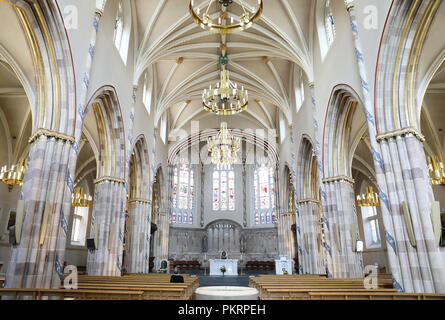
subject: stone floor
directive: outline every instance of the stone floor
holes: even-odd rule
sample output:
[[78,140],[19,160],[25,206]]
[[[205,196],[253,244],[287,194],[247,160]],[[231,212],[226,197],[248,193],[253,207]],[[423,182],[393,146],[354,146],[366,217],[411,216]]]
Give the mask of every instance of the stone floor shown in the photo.
[[180,273],[186,274],[195,275],[199,277],[199,283],[200,287],[217,286],[233,286],[248,287],[249,283],[249,276],[256,276],[264,274],[274,274],[274,271],[260,271],[246,270],[239,271],[239,276],[209,276],[209,270],[205,270],[181,270]]
[[200,287],[219,286],[227,286],[244,287],[248,287],[249,283],[249,276],[223,276],[225,277],[219,276],[200,276],[199,279],[199,283]]

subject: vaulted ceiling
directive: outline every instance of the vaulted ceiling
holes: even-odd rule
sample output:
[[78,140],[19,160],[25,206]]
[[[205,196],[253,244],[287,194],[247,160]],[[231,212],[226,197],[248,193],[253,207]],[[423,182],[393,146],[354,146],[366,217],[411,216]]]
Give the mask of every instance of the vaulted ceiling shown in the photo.
[[[220,117],[210,114],[203,110],[201,96],[204,89],[215,85],[219,80],[221,67],[218,63],[219,56],[227,54],[229,58],[228,70],[232,81],[245,86],[249,92],[249,108],[242,114],[226,118],[231,128],[249,129],[276,129],[280,110],[289,123],[291,122],[294,94],[290,89],[298,86],[301,72],[311,80],[312,76],[312,31],[315,1],[307,0],[282,0],[264,1],[264,11],[261,20],[248,30],[227,36],[211,33],[202,29],[194,23],[189,14],[189,0],[161,0],[157,1],[137,0],[133,1],[133,22],[137,19],[135,33],[138,45],[135,82],[148,75],[153,101],[151,110],[155,112],[155,122],[157,126],[163,114],[168,113],[171,135],[180,130],[189,131],[191,120],[200,120],[200,129],[219,127]],[[216,20],[223,7],[215,0],[212,5],[211,14]],[[195,5],[204,8],[209,4],[209,0],[195,0]],[[258,0],[244,0],[248,8],[257,7]],[[237,15],[235,0],[228,10],[232,14]]]

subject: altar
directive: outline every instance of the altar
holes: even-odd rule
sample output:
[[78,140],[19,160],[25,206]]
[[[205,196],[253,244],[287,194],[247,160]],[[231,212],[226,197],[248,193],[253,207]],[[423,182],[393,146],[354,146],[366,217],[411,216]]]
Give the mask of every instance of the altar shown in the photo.
[[210,275],[213,276],[221,276],[223,275],[220,269],[224,266],[226,270],[227,271],[223,274],[225,275],[232,275],[237,276],[238,274],[238,260],[236,259],[211,259],[209,260],[210,264]]

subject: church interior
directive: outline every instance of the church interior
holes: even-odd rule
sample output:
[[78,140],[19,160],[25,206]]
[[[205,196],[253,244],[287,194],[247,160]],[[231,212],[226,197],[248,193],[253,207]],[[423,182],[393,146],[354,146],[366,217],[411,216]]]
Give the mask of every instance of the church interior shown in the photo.
[[[159,300],[202,300],[241,295],[246,299],[261,300],[338,299],[445,300],[445,37],[445,1],[435,0],[0,0],[0,243],[0,299]],[[180,283],[170,282],[180,274]]]

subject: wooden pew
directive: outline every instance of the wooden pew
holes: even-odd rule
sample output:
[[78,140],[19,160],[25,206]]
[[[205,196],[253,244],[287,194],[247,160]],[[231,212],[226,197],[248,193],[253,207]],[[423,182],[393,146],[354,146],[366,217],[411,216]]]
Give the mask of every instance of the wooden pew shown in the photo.
[[184,279],[184,283],[170,283],[170,279],[171,275],[165,274],[133,274],[120,277],[88,276],[78,276],[78,288],[81,290],[93,289],[106,290],[134,290],[143,292],[142,299],[174,299],[187,300],[191,299],[197,287],[199,287],[199,278],[188,275],[183,275]]
[[382,292],[376,291],[378,292],[310,292],[309,294],[311,300],[445,300],[445,294],[430,294],[416,293]]
[[353,288],[355,289],[342,289],[334,288],[336,289],[316,288],[284,288],[272,289],[267,288],[263,290],[263,295],[259,298],[262,300],[312,300],[311,293],[326,293],[349,294],[352,290],[355,292],[359,292],[365,294],[371,294],[376,292],[383,293],[395,293],[398,291],[395,289],[379,289],[375,290],[361,289]]
[[76,290],[54,289],[18,289],[0,288],[0,296],[3,300],[6,297],[11,297],[15,300],[20,297],[28,297],[34,300],[42,300],[42,298],[56,297],[62,300],[134,300],[142,300],[144,291],[139,291],[133,290],[129,291],[121,290]]
[[375,292],[379,291],[383,293],[394,293],[395,291],[392,285],[392,279],[388,277],[382,277],[378,279],[378,289],[374,290],[366,290],[363,278],[347,279],[330,279],[316,275],[297,275],[275,276],[270,275],[251,278],[249,280],[249,286],[259,289],[260,295],[260,299],[310,299],[309,292],[352,292]]

